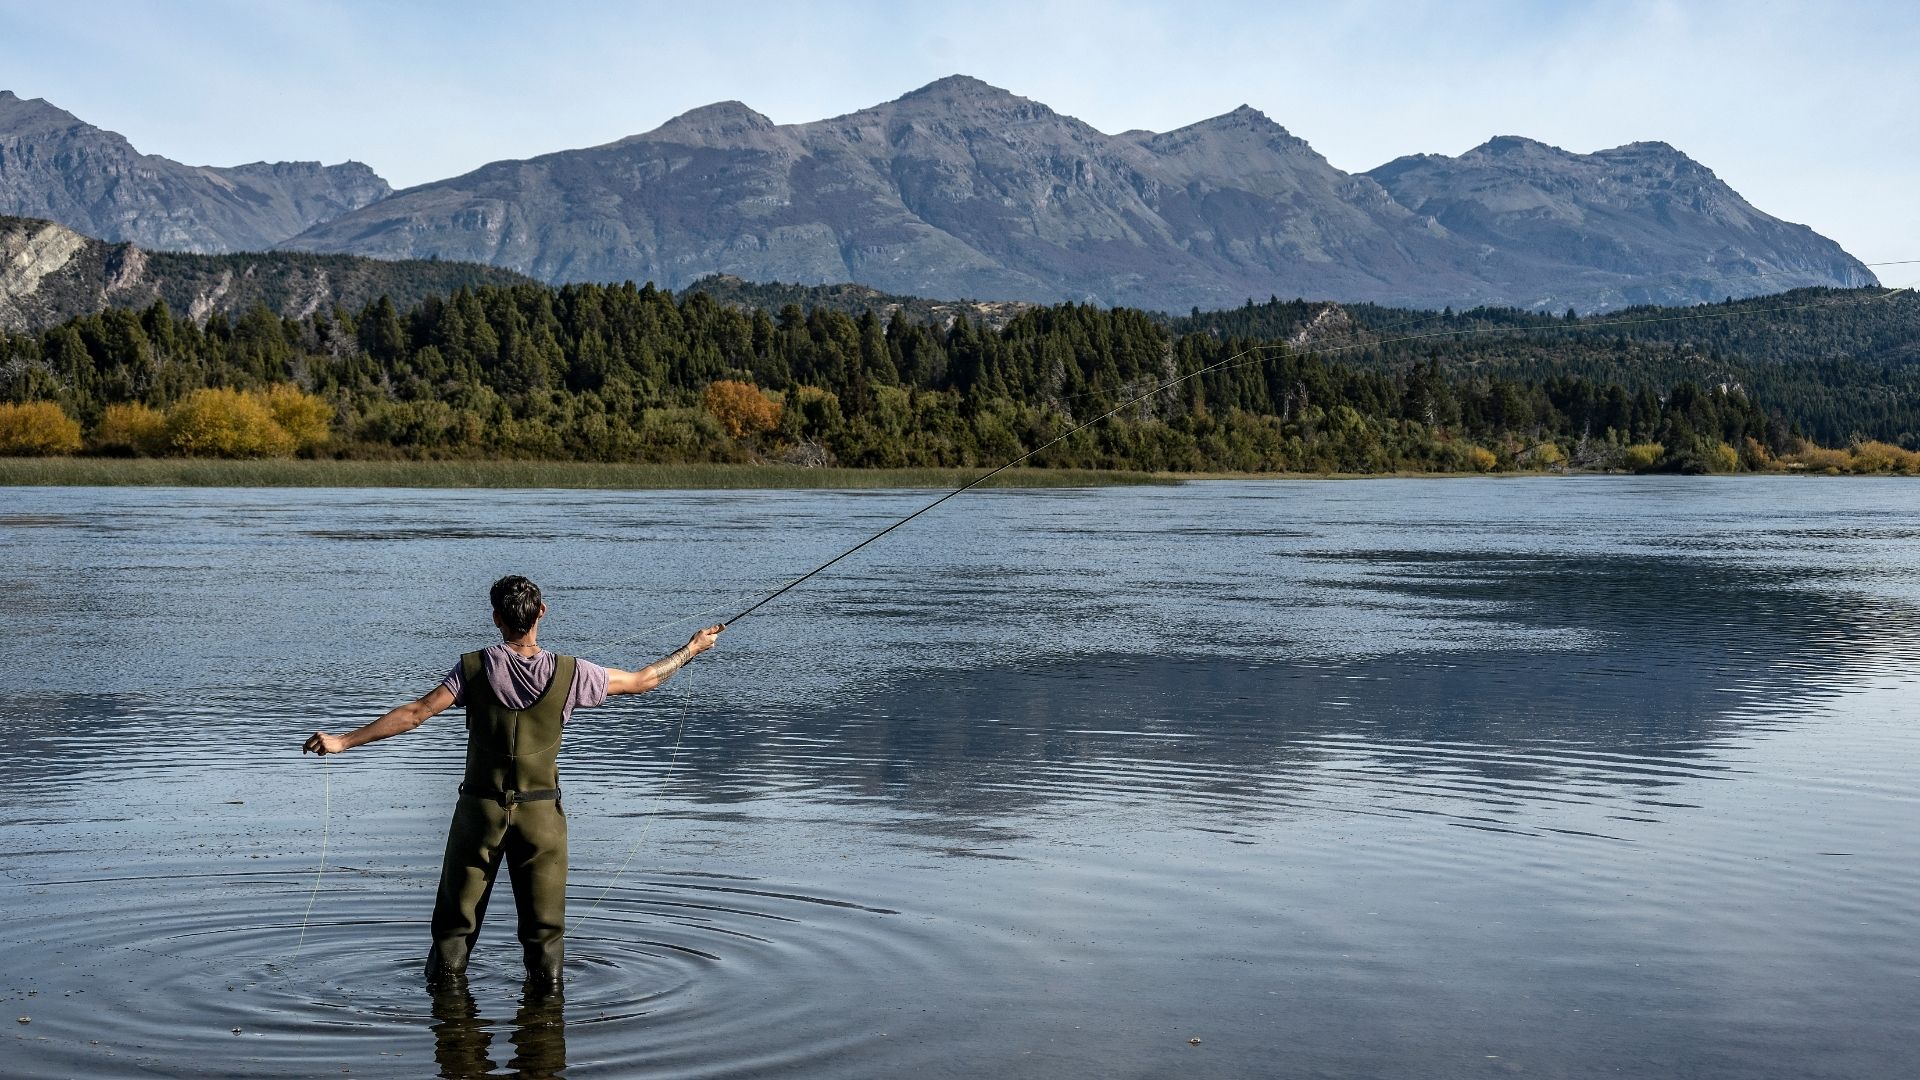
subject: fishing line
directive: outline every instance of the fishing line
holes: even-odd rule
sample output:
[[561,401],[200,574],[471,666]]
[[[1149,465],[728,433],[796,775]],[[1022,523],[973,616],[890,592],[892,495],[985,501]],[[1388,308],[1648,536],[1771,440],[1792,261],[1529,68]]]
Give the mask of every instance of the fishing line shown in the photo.
[[304,939],[325,869],[330,835],[330,762],[326,759],[331,755],[322,755],[323,786],[323,823],[322,846],[308,905],[302,919],[298,942],[291,962],[297,962],[304,945]]
[[732,595],[710,607],[697,613],[676,618],[670,621],[636,631],[633,637],[612,642],[610,646],[624,646],[637,644],[660,632],[710,617],[731,608],[738,602],[756,596],[758,591]]
[[[635,837],[629,847],[621,864],[583,917],[589,916],[599,909],[602,903],[629,867],[646,835],[646,825],[653,819],[649,816],[643,816]],[[671,780],[676,767],[686,724],[686,707],[683,702],[679,708],[679,717],[676,724],[676,735],[668,766],[662,776],[661,787],[665,787]]]

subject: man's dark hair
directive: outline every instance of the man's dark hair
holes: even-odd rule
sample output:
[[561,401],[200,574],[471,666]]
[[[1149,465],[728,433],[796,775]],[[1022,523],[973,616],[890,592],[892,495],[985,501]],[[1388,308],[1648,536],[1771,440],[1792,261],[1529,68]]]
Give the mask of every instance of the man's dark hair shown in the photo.
[[540,616],[542,597],[538,586],[523,576],[514,575],[501,578],[492,585],[490,594],[493,610],[509,633],[516,636],[526,633]]

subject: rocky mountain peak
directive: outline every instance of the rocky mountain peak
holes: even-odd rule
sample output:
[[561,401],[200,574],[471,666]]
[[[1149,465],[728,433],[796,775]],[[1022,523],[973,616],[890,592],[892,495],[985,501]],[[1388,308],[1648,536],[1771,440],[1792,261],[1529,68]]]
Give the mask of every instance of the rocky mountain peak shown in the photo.
[[777,126],[771,119],[737,100],[727,100],[692,109],[669,120],[648,135],[654,136],[695,134],[704,136],[731,135],[771,130]]
[[1663,141],[1638,141],[1609,149],[1597,151],[1589,156],[1592,160],[1614,166],[1647,169],[1677,177],[1682,176],[1697,180],[1717,180],[1712,171],[1683,152]]
[[1244,104],[1231,111],[1190,126],[1189,130],[1198,129],[1219,132],[1235,132],[1256,139],[1269,146],[1312,153],[1309,144],[1291,133],[1283,126],[1252,106]]
[[[1462,155],[1462,159],[1473,158],[1494,158],[1509,159],[1571,157],[1576,156],[1555,146],[1521,136],[1501,135],[1492,138]],[[1427,157],[1440,158],[1444,155],[1421,155]]]
[[972,77],[952,74],[908,93],[879,108],[886,111],[916,115],[939,114],[958,116],[983,116],[1012,115],[1029,118],[1058,116],[1050,107]]
[[953,74],[936,80],[901,96],[897,101],[922,100],[1023,100],[1010,92],[974,77],[962,74]]
[[43,134],[67,129],[83,124],[77,117],[41,98],[23,98],[10,91],[0,91],[0,136],[22,136]]
[[1679,159],[1692,160],[1685,154],[1670,144],[1660,140],[1637,141],[1615,148],[1615,152],[1629,151],[1648,156],[1661,156]]
[[1244,104],[1230,112],[1163,133],[1128,139],[1166,159],[1177,159],[1184,174],[1196,170],[1210,174],[1227,174],[1247,169],[1269,173],[1303,167],[1316,174],[1331,171],[1331,166],[1307,143],[1257,109]]

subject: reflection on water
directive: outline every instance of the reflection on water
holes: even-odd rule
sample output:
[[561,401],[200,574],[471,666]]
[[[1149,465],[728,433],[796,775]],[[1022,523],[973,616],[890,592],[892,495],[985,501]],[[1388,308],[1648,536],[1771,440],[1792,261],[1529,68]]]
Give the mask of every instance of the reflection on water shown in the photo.
[[526,1080],[550,1080],[563,1074],[566,1066],[566,1047],[564,993],[558,990],[525,989],[507,1034],[513,1053],[502,1071],[492,1058],[494,1025],[480,1015],[479,1006],[463,979],[431,991],[435,1056],[440,1076],[448,1080],[470,1080],[490,1076],[508,1076]]
[[1920,989],[1920,820],[1908,779],[1920,756],[1908,715],[1920,598],[1920,494],[1900,482],[1624,481],[1205,484],[1172,490],[981,492],[893,536],[745,621],[663,693],[576,716],[562,758],[574,839],[567,999],[524,998],[509,927],[484,934],[470,986],[429,997],[417,977],[445,813],[461,764],[458,717],[321,764],[293,753],[305,731],[351,726],[430,687],[485,628],[486,582],[524,571],[548,588],[550,646],[633,667],[925,500],[915,493],[511,493],[60,490],[15,492],[0,519],[1,589],[15,632],[0,641],[0,748],[10,764],[0,874],[18,1052],[37,1074],[390,1075],[571,1075],[1478,1075],[1483,1074],[1893,1077]]

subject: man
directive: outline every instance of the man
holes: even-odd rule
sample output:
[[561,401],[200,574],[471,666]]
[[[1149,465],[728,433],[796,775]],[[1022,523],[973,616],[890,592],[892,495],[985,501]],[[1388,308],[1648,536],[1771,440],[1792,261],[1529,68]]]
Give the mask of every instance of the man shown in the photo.
[[469,732],[464,779],[452,818],[431,927],[433,943],[427,963],[427,978],[437,983],[464,972],[502,859],[507,863],[518,915],[518,931],[530,982],[556,987],[561,980],[567,863],[567,827],[561,806],[556,759],[562,730],[574,708],[601,705],[609,695],[645,693],[663,683],[692,658],[712,647],[724,625],[699,630],[684,647],[636,672],[613,669],[545,651],[536,644],[539,623],[548,611],[537,586],[522,576],[508,576],[491,586],[493,620],[504,642],[464,656],[434,691],[342,736],[316,732],[302,748],[324,756],[410,731],[451,705],[465,705]]

